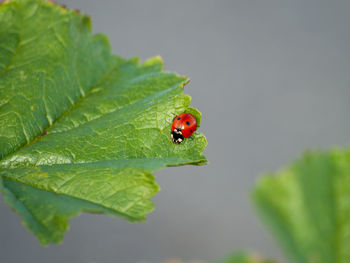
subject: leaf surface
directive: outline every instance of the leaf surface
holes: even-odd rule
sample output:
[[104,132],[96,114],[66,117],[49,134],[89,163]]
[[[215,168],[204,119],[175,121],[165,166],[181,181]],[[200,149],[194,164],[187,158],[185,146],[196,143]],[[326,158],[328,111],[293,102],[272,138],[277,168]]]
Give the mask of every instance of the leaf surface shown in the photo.
[[254,193],[254,201],[262,218],[277,237],[286,252],[294,262],[306,263],[324,263],[328,262],[341,263],[350,262],[350,150],[333,150],[328,153],[322,152],[311,152],[306,154],[299,160],[287,168],[275,174],[265,176],[258,184]]
[[173,113],[192,112],[200,122],[200,113],[189,106],[191,98],[183,93],[183,87],[188,79],[176,74],[163,71],[163,64],[160,57],[151,58],[140,65],[137,58],[127,60],[112,54],[106,37],[99,34],[92,36],[90,22],[88,17],[49,2],[33,0],[17,0],[0,4],[0,189],[5,199],[22,217],[25,225],[38,236],[41,243],[60,242],[68,225],[67,220],[83,211],[103,213],[122,217],[132,222],[144,220],[146,214],[153,210],[153,205],[148,199],[160,190],[151,173],[164,167],[191,164],[200,165],[208,162],[202,154],[206,145],[206,138],[198,132],[180,145],[174,145],[169,137]]

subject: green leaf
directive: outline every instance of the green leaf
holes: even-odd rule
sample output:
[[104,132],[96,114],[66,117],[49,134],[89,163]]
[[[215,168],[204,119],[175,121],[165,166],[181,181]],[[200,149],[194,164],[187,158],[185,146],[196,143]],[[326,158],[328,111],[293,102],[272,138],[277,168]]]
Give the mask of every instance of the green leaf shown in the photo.
[[148,200],[158,192],[159,188],[151,173],[164,167],[191,164],[200,165],[208,162],[202,154],[206,145],[206,138],[198,132],[180,145],[172,144],[170,136],[170,128],[174,113],[193,112],[200,122],[200,113],[189,106],[191,98],[183,93],[183,86],[189,79],[162,70],[163,64],[160,57],[152,58],[141,64],[135,59],[127,60],[112,54],[106,37],[99,34],[92,36],[90,22],[88,17],[49,2],[36,0],[18,0],[0,4],[0,188],[5,200],[22,216],[24,223],[39,239],[42,244],[61,241],[68,226],[68,219],[84,211],[102,213],[122,217],[132,222],[144,220],[146,214],[153,210],[153,204]]
[[269,260],[261,258],[259,255],[250,253],[252,254],[250,254],[245,252],[238,252],[234,253],[221,260],[213,262],[211,263],[276,263],[276,261]]
[[254,200],[262,218],[268,225],[281,243],[283,248],[294,262],[307,263],[315,263],[328,262],[341,263],[350,262],[350,150],[333,150],[328,153],[322,152],[313,152],[307,153],[299,160],[292,165],[276,174],[265,176],[258,184],[254,193]]

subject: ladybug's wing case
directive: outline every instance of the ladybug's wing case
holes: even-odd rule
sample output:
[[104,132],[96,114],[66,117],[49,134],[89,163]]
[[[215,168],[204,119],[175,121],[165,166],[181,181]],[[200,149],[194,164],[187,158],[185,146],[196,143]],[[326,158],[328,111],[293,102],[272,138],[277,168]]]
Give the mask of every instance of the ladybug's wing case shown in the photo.
[[197,125],[197,123],[196,119],[192,114],[188,113],[184,113],[175,117],[172,124],[171,130],[173,131],[176,129],[181,130],[183,137],[190,137],[196,129]]
[[190,125],[185,125],[185,126],[182,130],[182,135],[185,137],[189,137],[193,134],[196,129],[197,124],[195,123],[197,122],[190,122]]
[[172,127],[171,129],[172,131],[176,129],[177,128],[182,130],[183,128],[183,121],[186,115],[184,112],[183,114],[181,114],[177,116],[173,119]]
[[197,125],[197,122],[195,117],[191,114],[185,114],[187,115],[183,118],[182,127],[182,135],[185,137],[190,137],[196,129]]

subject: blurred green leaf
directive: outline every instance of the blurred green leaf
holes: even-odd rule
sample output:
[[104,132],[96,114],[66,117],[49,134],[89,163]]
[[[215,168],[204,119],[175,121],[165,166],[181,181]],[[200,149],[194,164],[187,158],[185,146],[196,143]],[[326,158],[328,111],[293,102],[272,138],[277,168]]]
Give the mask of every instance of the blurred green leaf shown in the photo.
[[[68,225],[67,219],[83,211],[103,213],[122,217],[132,222],[144,220],[146,214],[153,210],[153,205],[148,199],[158,192],[159,188],[151,173],[163,167],[190,164],[200,165],[208,161],[201,155],[206,145],[206,138],[198,132],[180,145],[174,145],[170,138],[170,128],[174,113],[186,112],[190,103],[190,97],[182,93],[187,78],[163,71],[163,64],[159,57],[152,58],[140,65],[137,59],[126,60],[112,54],[106,37],[102,35],[92,35],[90,21],[88,17],[49,2],[32,0],[18,0],[0,4],[0,188],[5,200],[22,216],[25,225],[38,236],[41,243],[60,242]],[[189,108],[200,121],[200,112]]]
[[287,168],[275,174],[265,176],[258,184],[254,193],[254,201],[262,218],[279,240],[286,252],[294,262],[303,263],[341,263],[350,262],[350,150],[334,150],[328,153],[322,152],[308,152],[299,160]]
[[221,260],[213,262],[211,263],[277,263],[277,261],[274,261],[261,258],[259,255],[252,253],[238,252],[240,253],[234,253]]

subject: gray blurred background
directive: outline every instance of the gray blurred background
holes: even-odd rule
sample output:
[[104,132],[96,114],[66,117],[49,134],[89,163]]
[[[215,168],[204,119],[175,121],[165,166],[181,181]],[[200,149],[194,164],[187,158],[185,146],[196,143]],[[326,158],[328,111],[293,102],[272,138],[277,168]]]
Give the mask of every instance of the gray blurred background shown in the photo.
[[157,209],[149,215],[146,223],[130,224],[121,219],[98,215],[85,214],[71,221],[71,229],[66,235],[63,244],[42,248],[35,237],[22,226],[19,216],[0,200],[0,261],[5,263],[34,262],[115,263],[158,262],[175,257],[185,260],[212,260],[221,257],[234,250],[251,249],[267,256],[284,259],[274,241],[259,222],[252,208],[249,195],[259,174],[268,171],[274,171],[299,156],[303,150],[309,148],[324,149],[338,145],[343,146],[350,142],[349,102],[350,88],[350,1],[291,0],[287,1],[230,0],[204,1],[140,0],[136,1],[88,0],[61,1],[65,5],[91,15],[95,32],[105,33],[109,38],[115,53],[128,58],[138,56],[143,60],[156,55],[161,55],[165,62],[165,69],[190,76],[191,80],[185,91],[193,97],[192,105],[201,110],[203,117],[200,131],[206,134],[209,143],[206,152],[211,165],[200,167],[167,168],[156,173],[157,179],[163,190],[153,199]]

